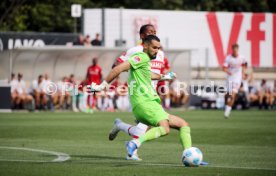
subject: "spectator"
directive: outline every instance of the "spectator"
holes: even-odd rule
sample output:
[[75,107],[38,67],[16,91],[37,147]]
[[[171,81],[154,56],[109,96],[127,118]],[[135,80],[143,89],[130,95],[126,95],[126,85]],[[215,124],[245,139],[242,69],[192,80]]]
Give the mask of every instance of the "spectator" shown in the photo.
[[114,102],[115,95],[115,91],[111,89],[110,89],[105,92],[105,94],[106,92],[104,100],[104,105],[103,105],[105,110],[107,110],[109,112],[113,112],[115,111]]
[[119,80],[119,78],[116,78],[118,79],[114,81],[112,85],[113,85],[116,90],[116,94],[117,98],[116,103],[118,110],[125,111],[129,110],[130,106],[130,104],[128,94],[128,88],[127,83],[124,83]]
[[33,97],[27,94],[26,88],[26,84],[24,80],[23,79],[23,75],[20,73],[18,73],[18,78],[16,86],[16,91],[18,96],[16,102],[15,102],[17,107],[18,106],[22,105],[22,107],[26,107],[28,110],[32,110],[34,109],[32,105],[33,99]]
[[51,79],[50,81],[49,76],[46,72],[44,75],[44,80],[45,86],[49,86],[47,85],[51,84]]
[[52,109],[50,110],[54,110],[54,102],[53,104],[56,95],[54,91],[55,87],[53,87],[52,82],[50,79],[48,74],[46,72],[44,75],[44,90],[46,94],[47,102],[47,108]]
[[74,85],[76,85],[75,75],[74,74],[70,74],[68,81],[70,83]]
[[11,75],[11,81],[10,79],[9,83],[11,87],[11,94],[12,106],[14,106],[17,98],[18,96],[16,89],[17,81],[15,77],[15,75],[13,72]]
[[249,95],[248,98],[251,106],[252,105],[258,105],[259,98],[258,97],[258,90],[257,86],[258,87],[254,79],[253,69],[252,68],[248,68],[247,62],[245,65],[244,65],[246,69],[246,73],[244,75],[243,79],[247,77],[248,85],[248,91]]
[[180,90],[178,85],[182,84],[181,83],[179,80],[175,79],[170,83],[170,91],[171,97],[171,101],[175,108],[176,107],[181,107],[183,105],[187,104],[189,99],[189,95],[184,90]]
[[118,82],[117,82],[119,78],[117,77],[115,81],[111,84],[111,86],[106,92],[102,94],[102,97],[104,97],[103,102],[103,106],[102,110],[106,110],[110,112],[114,112],[115,109],[114,102],[116,98],[116,87]]
[[255,82],[253,84],[253,80],[251,83],[250,81],[249,94],[249,99],[250,105],[258,104],[259,100],[258,95],[258,90],[256,85]]
[[261,109],[264,107],[267,107],[269,101],[270,95],[270,90],[266,83],[266,81],[264,78],[261,82],[260,86],[258,90],[259,107],[259,109]]
[[67,86],[70,86],[68,79],[68,77],[64,76],[61,81],[60,80],[57,84],[57,95],[56,102],[59,104],[56,104],[56,108],[59,109],[59,108],[64,109],[70,108],[69,107],[71,103],[71,93],[68,91],[66,91],[71,89]]
[[78,101],[78,92],[74,92],[77,90],[75,90],[75,86],[77,85],[74,74],[71,74],[69,77],[68,83],[69,82],[71,84],[72,88],[71,94],[72,100],[72,110],[75,112],[79,112],[78,105],[77,107]]
[[79,109],[81,112],[89,113],[92,112],[90,113],[94,112],[90,110],[88,106],[87,100],[88,94],[88,88],[87,86],[89,81],[87,77],[85,80],[81,81],[81,82],[78,88],[79,97],[79,101],[78,105]]
[[84,46],[89,47],[93,46],[91,44],[91,40],[89,35],[86,35],[85,39],[84,40]]
[[[86,85],[91,85],[92,82],[96,83],[98,86],[101,82],[102,78],[102,69],[98,64],[98,58],[93,58],[92,61],[92,65],[88,67],[87,71],[87,75],[86,76],[88,80],[88,84]],[[97,100],[96,95],[93,94],[88,96],[88,104],[91,109],[96,109]]]
[[[249,103],[248,99],[249,101],[248,92],[248,84],[247,86],[246,81],[243,80],[236,96],[235,102],[234,103],[234,107],[235,105],[236,109],[246,109],[249,107]],[[247,79],[247,74],[245,74],[244,76],[243,74],[243,79]]]
[[239,90],[239,92],[242,92],[245,96],[246,97],[246,101],[248,102],[250,101],[249,86],[249,75],[246,73],[245,72],[242,76],[242,81],[241,86]]
[[47,109],[47,99],[46,94],[44,90],[45,86],[44,83],[44,79],[43,75],[39,75],[37,80],[34,80],[32,83],[31,89],[31,93],[35,99],[36,110],[37,109]]
[[76,45],[83,46],[84,44],[85,39],[83,35],[81,34],[80,34],[77,40],[73,42],[73,45]]
[[276,80],[274,80],[274,84],[272,88],[272,90],[270,102],[271,107],[273,110],[273,107],[276,103]]
[[91,44],[94,46],[101,46],[102,45],[102,41],[100,39],[100,34],[98,33],[97,32],[94,40],[92,40]]

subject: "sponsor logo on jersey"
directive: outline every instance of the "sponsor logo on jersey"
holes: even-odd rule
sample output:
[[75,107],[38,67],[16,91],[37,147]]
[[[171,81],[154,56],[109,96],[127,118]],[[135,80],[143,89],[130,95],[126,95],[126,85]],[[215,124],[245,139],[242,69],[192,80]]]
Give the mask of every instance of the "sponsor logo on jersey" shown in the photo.
[[95,69],[95,70],[90,69],[89,72],[90,75],[98,75],[99,73],[99,69]]
[[137,56],[136,55],[133,59],[134,62],[137,63],[141,61],[141,59]]
[[160,61],[153,61],[155,60],[151,61],[151,69],[161,69],[163,65],[164,64]]

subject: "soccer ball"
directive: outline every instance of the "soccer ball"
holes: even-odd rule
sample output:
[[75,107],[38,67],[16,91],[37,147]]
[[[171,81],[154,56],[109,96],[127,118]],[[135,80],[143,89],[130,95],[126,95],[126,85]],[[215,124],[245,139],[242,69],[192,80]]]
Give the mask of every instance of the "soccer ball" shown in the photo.
[[201,151],[197,148],[196,147],[193,147],[186,149],[183,151],[182,158],[182,163],[186,166],[191,167],[195,167],[199,166],[203,159],[203,155]]

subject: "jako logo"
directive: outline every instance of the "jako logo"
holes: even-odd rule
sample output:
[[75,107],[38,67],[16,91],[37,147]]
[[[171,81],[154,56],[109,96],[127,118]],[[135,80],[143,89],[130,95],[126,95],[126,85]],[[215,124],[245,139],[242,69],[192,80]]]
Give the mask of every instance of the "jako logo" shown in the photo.
[[45,44],[43,40],[39,39],[36,40],[32,39],[24,39],[22,42],[22,39],[9,39],[8,42],[8,49],[18,48],[23,47],[41,47],[45,46]]

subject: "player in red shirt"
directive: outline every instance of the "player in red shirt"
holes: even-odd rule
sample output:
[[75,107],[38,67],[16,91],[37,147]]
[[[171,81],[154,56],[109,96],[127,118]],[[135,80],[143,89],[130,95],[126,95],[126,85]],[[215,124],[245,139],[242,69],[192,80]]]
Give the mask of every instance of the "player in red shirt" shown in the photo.
[[98,86],[101,82],[102,78],[102,69],[98,64],[98,58],[93,58],[92,63],[92,65],[88,67],[87,72],[87,77],[89,82],[88,83],[89,85],[93,82],[97,84]]
[[[164,107],[167,109],[171,108],[170,107],[170,96],[168,86],[169,88],[168,83],[168,81],[159,81],[157,85],[157,89],[156,90],[162,100],[163,104],[164,102]],[[162,66],[161,70],[161,74],[165,74],[169,72],[171,68],[169,64],[168,60],[165,56],[164,59],[164,64]]]
[[[101,83],[102,79],[102,69],[98,64],[98,58],[93,58],[92,61],[92,65],[88,67],[87,72],[88,85],[91,85],[92,82],[96,83],[98,86]],[[89,95],[87,100],[88,106],[92,109],[96,109],[97,99],[96,95],[92,96]]]

